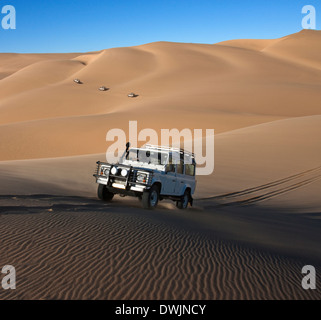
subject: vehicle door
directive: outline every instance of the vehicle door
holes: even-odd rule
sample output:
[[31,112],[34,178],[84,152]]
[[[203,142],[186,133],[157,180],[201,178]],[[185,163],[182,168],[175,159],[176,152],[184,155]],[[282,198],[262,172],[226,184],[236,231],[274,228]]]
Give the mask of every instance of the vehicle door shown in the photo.
[[166,195],[175,195],[176,179],[176,174],[175,165],[173,164],[173,160],[171,154],[169,157],[168,163],[166,166],[166,171],[164,175],[163,174],[162,185],[162,189],[161,194]]
[[184,194],[185,188],[185,180],[184,163],[183,159],[180,159],[179,163],[176,164],[176,180],[175,191],[175,195],[180,196]]
[[195,170],[196,168],[195,163],[187,164],[185,162],[185,181],[186,185],[189,185],[191,189],[191,194],[193,194],[195,190],[196,185],[195,174],[196,173]]

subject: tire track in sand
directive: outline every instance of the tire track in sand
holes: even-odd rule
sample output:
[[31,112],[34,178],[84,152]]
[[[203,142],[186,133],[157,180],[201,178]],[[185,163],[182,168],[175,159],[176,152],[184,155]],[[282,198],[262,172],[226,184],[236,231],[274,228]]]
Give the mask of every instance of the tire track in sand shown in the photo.
[[239,191],[211,197],[195,199],[200,201],[209,200],[213,200],[218,202],[218,206],[245,205],[249,205],[257,203],[274,198],[303,187],[313,183],[321,179],[321,166],[302,172],[295,174],[285,178],[274,181],[269,183],[254,187],[249,188]]

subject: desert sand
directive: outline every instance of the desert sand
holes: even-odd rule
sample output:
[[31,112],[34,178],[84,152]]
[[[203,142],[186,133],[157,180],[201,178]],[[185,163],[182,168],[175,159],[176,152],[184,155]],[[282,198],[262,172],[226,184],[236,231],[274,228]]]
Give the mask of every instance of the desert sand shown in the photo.
[[[0,265],[11,264],[17,268],[17,290],[9,292],[0,289],[0,299],[281,299],[321,299],[320,290],[306,291],[301,288],[301,268],[310,263],[321,273],[321,195],[321,31],[304,30],[298,33],[272,40],[233,40],[215,44],[194,44],[159,42],[134,47],[109,49],[90,53],[48,54],[0,54]],[[185,128],[215,129],[215,169],[212,175],[198,177],[195,206],[184,212],[178,211],[172,202],[163,201],[157,210],[147,212],[141,209],[138,200],[117,198],[109,205],[96,200],[96,185],[92,176],[97,160],[104,160],[108,145],[105,139],[108,130],[114,128],[127,129],[129,120],[137,120],[140,129]],[[132,91],[139,96],[131,100],[126,96]],[[102,84],[110,89],[104,92],[97,90]],[[78,85],[72,81],[78,77],[84,84]]]

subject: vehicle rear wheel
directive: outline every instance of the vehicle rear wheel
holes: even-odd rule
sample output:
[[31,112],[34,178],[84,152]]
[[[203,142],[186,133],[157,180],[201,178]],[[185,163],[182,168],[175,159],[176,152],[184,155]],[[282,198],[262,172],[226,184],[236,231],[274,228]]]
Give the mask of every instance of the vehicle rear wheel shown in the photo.
[[142,202],[143,208],[148,209],[153,209],[157,206],[159,199],[159,188],[155,185],[148,191],[143,193],[142,200]]
[[99,199],[104,201],[109,202],[113,199],[114,195],[113,193],[109,191],[105,185],[103,185],[99,184],[97,194]]
[[189,190],[186,190],[181,200],[176,202],[176,207],[179,209],[186,209],[188,206],[188,204],[190,200],[190,194]]

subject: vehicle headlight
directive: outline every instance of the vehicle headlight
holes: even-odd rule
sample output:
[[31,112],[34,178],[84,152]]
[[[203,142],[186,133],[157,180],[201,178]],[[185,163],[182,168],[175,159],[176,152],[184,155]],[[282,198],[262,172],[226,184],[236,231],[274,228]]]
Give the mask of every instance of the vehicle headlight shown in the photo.
[[99,171],[98,171],[101,176],[108,176],[110,171],[110,168],[105,166],[100,166],[99,169]]
[[116,169],[118,168],[114,167],[111,169],[111,173],[114,175],[116,175],[118,170]]
[[126,177],[128,173],[129,172],[125,169],[122,169],[121,174],[121,176]]
[[147,182],[148,174],[146,173],[138,173],[137,176],[136,181],[138,182],[145,183]]

